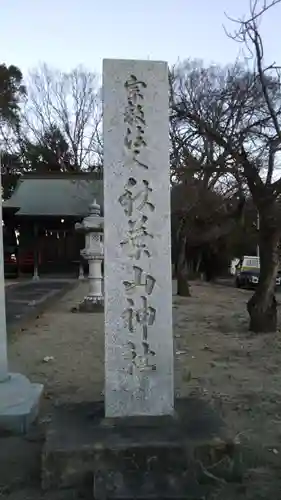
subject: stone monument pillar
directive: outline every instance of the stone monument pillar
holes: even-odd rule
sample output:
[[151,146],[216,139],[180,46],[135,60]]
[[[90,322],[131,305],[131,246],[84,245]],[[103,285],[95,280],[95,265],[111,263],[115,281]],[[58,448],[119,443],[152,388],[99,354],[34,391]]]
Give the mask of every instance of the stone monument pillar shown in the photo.
[[[198,456],[202,457],[206,449],[206,470],[210,464],[210,444],[213,437],[218,437],[219,424],[202,403],[191,398],[182,402],[178,400],[174,411],[171,254],[170,223],[169,123],[168,102],[168,66],[163,62],[119,60],[105,60],[103,66],[104,186],[105,242],[105,415],[99,402],[93,404],[91,413],[95,418],[89,418],[89,408],[80,407],[73,420],[76,432],[65,432],[65,411],[58,429],[53,427],[45,451],[43,478],[46,484],[53,485],[54,478],[65,486],[84,473],[93,473],[93,496],[96,500],[129,498],[142,499],[206,498],[206,477],[202,482],[202,473],[205,463],[202,458],[202,468],[198,466]],[[91,289],[94,297],[100,293],[100,279],[92,280]],[[99,266],[92,265],[90,275],[99,277]],[[214,465],[219,460],[214,453]],[[101,240],[95,239],[98,247]]]
[[106,417],[172,415],[174,410],[171,259],[169,143],[168,70],[167,64],[163,62],[122,60],[104,60],[103,69],[104,184],[105,244],[105,409]]
[[[22,433],[26,432],[30,423],[37,417],[40,398],[44,387],[40,384],[32,384],[25,376],[15,373],[9,373],[8,369],[7,348],[6,313],[5,306],[5,287],[3,258],[4,254],[3,250],[2,203],[2,196],[0,196],[0,430]],[[0,170],[0,189],[1,187],[1,168]]]
[[87,295],[79,306],[79,310],[82,312],[99,312],[103,311],[104,305],[102,268],[102,264],[104,256],[102,239],[103,225],[103,218],[100,214],[100,207],[95,201],[90,206],[90,211],[88,216],[84,218],[81,224],[76,224],[76,230],[81,231],[85,233],[85,247],[81,252],[82,257],[88,261],[89,267],[89,273],[88,277],[89,285],[89,291]]

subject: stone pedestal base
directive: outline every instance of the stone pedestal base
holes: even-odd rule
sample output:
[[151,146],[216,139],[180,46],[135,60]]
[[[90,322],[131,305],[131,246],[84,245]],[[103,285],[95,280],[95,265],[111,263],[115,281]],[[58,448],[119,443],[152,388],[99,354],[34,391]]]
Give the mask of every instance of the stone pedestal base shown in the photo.
[[222,422],[203,401],[192,398],[188,399],[177,401],[177,409],[175,417],[140,417],[113,419],[104,419],[104,411],[101,403],[77,405],[58,408],[49,430],[43,454],[42,485],[44,489],[63,488],[78,488],[90,480],[95,500],[116,499],[201,499],[224,481],[238,480],[239,452],[227,435]]
[[95,313],[104,312],[104,300],[103,296],[99,297],[90,296],[86,296],[83,301],[80,303],[78,308],[79,312],[84,312]]
[[6,431],[18,434],[22,434],[26,432],[29,426],[36,418],[38,414],[40,398],[43,392],[43,385],[39,384],[32,384],[24,375],[11,373],[6,381],[0,383],[0,432]]

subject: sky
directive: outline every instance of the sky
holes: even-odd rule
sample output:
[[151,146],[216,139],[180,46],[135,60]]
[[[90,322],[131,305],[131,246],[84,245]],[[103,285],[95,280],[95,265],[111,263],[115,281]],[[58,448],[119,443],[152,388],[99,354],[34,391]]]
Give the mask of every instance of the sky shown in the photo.
[[[17,65],[25,75],[39,63],[45,62],[51,66],[67,71],[81,64],[93,72],[102,73],[102,58],[149,59],[167,61],[171,64],[187,58],[201,58],[207,63],[217,63],[226,64],[235,60],[241,47],[225,35],[223,24],[229,29],[233,28],[224,13],[234,17],[241,16],[248,12],[248,0],[19,0],[0,0],[0,13],[1,25],[0,34],[1,62]],[[267,58],[270,63],[280,58],[280,36],[281,4],[268,12],[263,21],[262,28]]]

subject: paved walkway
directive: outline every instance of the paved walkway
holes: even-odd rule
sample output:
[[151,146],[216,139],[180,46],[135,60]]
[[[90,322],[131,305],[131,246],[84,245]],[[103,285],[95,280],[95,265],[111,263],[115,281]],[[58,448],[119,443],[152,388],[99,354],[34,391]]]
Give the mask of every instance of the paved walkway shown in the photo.
[[12,283],[5,287],[6,297],[6,318],[8,330],[17,326],[23,321],[33,317],[37,314],[39,314],[51,299],[58,297],[73,284],[77,281],[75,280],[60,279],[54,280],[42,279],[38,281],[29,281]]

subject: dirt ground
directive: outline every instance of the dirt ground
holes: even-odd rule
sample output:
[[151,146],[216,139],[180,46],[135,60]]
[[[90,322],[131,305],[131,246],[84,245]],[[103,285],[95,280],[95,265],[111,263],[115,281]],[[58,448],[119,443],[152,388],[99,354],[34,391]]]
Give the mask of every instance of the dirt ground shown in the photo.
[[[174,298],[175,376],[175,387],[177,396],[185,396],[191,393],[198,393],[218,409],[243,448],[242,458],[245,475],[243,484],[223,486],[214,498],[221,500],[248,499],[254,500],[276,498],[281,498],[281,345],[280,334],[253,336],[247,331],[247,319],[246,304],[251,292],[237,289],[227,286],[192,283],[192,298]],[[81,314],[70,313],[70,309],[78,303],[86,292],[86,284],[82,284],[70,292],[40,318],[23,331],[19,332],[10,339],[9,356],[11,370],[24,373],[32,380],[43,383],[46,389],[41,419],[46,420],[52,405],[57,402],[101,399],[103,392],[103,361],[104,357],[103,342],[103,315]],[[27,495],[21,497],[16,493],[4,496],[12,500],[34,498]]]

